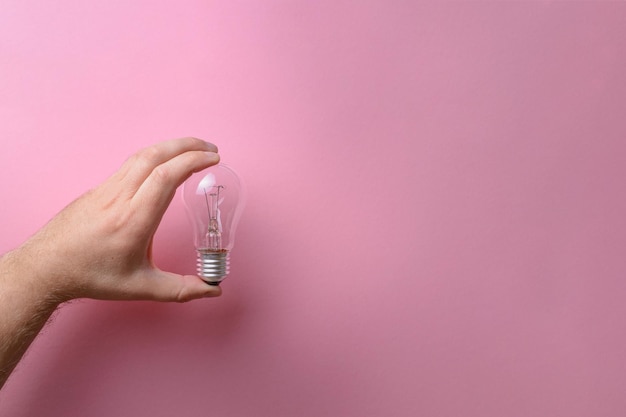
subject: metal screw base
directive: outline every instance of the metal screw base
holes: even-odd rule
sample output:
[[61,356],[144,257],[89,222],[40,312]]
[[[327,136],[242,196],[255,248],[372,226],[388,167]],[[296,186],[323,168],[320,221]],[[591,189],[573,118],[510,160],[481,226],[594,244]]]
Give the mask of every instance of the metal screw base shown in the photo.
[[228,251],[212,251],[204,249],[198,249],[197,266],[197,273],[204,281],[211,285],[218,285],[229,274],[230,255]]

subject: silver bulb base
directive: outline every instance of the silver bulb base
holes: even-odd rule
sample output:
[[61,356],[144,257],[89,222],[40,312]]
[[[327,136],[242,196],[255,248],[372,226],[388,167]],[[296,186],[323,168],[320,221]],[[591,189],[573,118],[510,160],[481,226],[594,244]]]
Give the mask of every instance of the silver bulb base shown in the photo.
[[228,275],[230,267],[230,252],[225,250],[215,251],[205,249],[198,249],[197,264],[197,272],[200,278],[210,285],[219,285],[222,280]]

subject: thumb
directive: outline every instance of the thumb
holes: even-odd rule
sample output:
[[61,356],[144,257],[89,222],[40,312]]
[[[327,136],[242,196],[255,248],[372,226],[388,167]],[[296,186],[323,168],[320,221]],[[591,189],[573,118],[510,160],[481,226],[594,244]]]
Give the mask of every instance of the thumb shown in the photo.
[[185,302],[201,298],[220,296],[222,292],[219,286],[209,285],[196,275],[180,275],[153,268],[143,271],[137,282],[138,287],[136,293],[140,298],[150,300],[170,302]]

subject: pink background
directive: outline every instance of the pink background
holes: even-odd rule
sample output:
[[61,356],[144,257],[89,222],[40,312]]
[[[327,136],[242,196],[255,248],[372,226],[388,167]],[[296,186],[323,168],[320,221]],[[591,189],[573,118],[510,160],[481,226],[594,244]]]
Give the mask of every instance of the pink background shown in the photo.
[[[622,416],[626,414],[626,255],[626,140],[626,6],[622,3],[419,3],[403,1],[102,1],[14,1],[3,1],[0,13],[0,193],[0,252],[17,246],[74,197],[108,177],[134,150],[160,140],[189,135],[210,139],[219,144],[223,161],[235,167],[246,180],[250,195],[222,298],[185,304],[79,301],[63,307],[0,394],[0,415],[23,416],[569,416]],[[162,267],[182,272],[194,271],[191,232],[177,197],[157,234],[156,257]]]

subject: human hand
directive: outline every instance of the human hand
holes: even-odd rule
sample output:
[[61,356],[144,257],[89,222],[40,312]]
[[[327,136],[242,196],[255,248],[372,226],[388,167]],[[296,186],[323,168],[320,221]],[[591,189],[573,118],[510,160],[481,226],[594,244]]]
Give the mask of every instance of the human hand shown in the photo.
[[197,276],[176,274],[159,270],[152,261],[152,241],[157,228],[179,185],[192,174],[220,162],[216,146],[195,138],[184,138],[164,142],[145,148],[129,158],[116,173],[99,186],[80,197],[63,210],[35,235],[11,255],[18,264],[27,269],[31,288],[37,287],[45,290],[48,296],[61,302],[76,298],[173,301],[183,302],[198,298],[220,296],[221,287],[208,285]]

